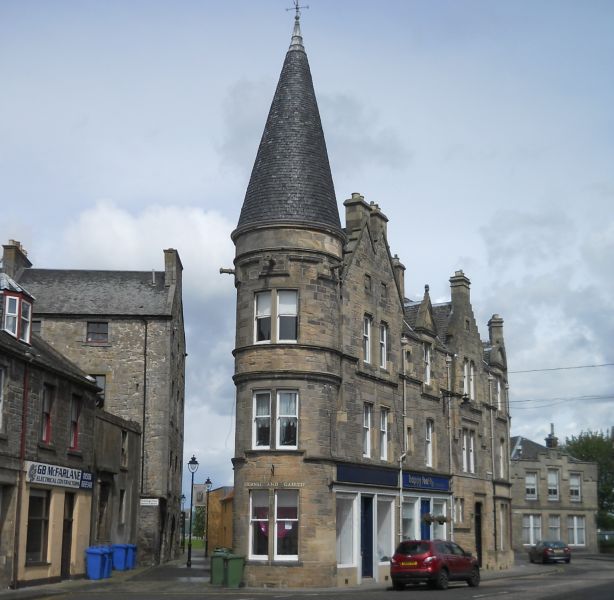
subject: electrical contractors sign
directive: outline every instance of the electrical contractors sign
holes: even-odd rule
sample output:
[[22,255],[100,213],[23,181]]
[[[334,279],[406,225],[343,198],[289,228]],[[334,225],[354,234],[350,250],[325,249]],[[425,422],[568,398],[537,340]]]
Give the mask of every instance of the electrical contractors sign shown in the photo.
[[87,489],[91,490],[93,487],[93,477],[92,473],[72,468],[30,461],[25,461],[26,475],[26,482],[33,484],[39,484],[77,489]]

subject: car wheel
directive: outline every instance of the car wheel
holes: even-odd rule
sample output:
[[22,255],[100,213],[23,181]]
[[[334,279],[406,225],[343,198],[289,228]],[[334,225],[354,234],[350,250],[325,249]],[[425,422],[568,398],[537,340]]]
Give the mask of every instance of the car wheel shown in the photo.
[[568,558],[564,561],[568,564],[570,563],[570,558]]
[[393,579],[392,585],[394,590],[395,590],[399,591],[404,589],[405,587],[406,586],[402,583],[398,581],[394,581]]
[[441,569],[437,576],[435,582],[435,586],[437,589],[444,590],[448,588],[449,580],[448,572],[445,569]]
[[469,578],[467,582],[470,587],[475,587],[479,586],[480,582],[480,573],[478,568],[474,567]]
[[532,555],[529,555],[529,559],[530,563],[534,564],[532,563],[534,563],[534,559]]

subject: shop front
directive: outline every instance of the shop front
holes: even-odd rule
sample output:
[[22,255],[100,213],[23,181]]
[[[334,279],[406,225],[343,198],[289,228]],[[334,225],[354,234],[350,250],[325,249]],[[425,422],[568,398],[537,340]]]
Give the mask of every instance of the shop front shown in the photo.
[[93,476],[91,472],[64,466],[38,462],[26,461],[22,493],[22,508],[19,521],[18,548],[18,585],[23,586],[85,576],[85,551],[89,544]]

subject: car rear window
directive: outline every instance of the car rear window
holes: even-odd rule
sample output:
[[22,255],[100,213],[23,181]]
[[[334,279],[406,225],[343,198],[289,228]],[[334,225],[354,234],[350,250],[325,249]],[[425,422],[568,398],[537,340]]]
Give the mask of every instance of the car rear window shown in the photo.
[[397,553],[408,555],[414,555],[423,554],[429,551],[430,547],[427,542],[419,541],[407,541],[401,543],[397,549]]
[[550,547],[553,548],[564,548],[565,546],[566,545],[562,542],[560,541],[553,541],[549,542],[544,542],[545,545]]

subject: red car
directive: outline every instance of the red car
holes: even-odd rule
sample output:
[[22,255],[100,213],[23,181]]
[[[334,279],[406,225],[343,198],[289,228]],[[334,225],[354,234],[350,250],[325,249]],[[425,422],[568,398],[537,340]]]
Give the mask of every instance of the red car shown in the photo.
[[529,550],[529,559],[531,563],[538,562],[544,563],[551,562],[564,562],[569,563],[571,559],[571,550],[563,541],[552,541],[544,540],[539,542]]
[[449,581],[457,580],[466,581],[469,586],[474,587],[478,586],[480,582],[480,571],[477,559],[453,542],[444,540],[408,540],[400,543],[391,560],[390,573],[394,590],[401,590],[408,584],[427,583],[439,589],[447,589]]

